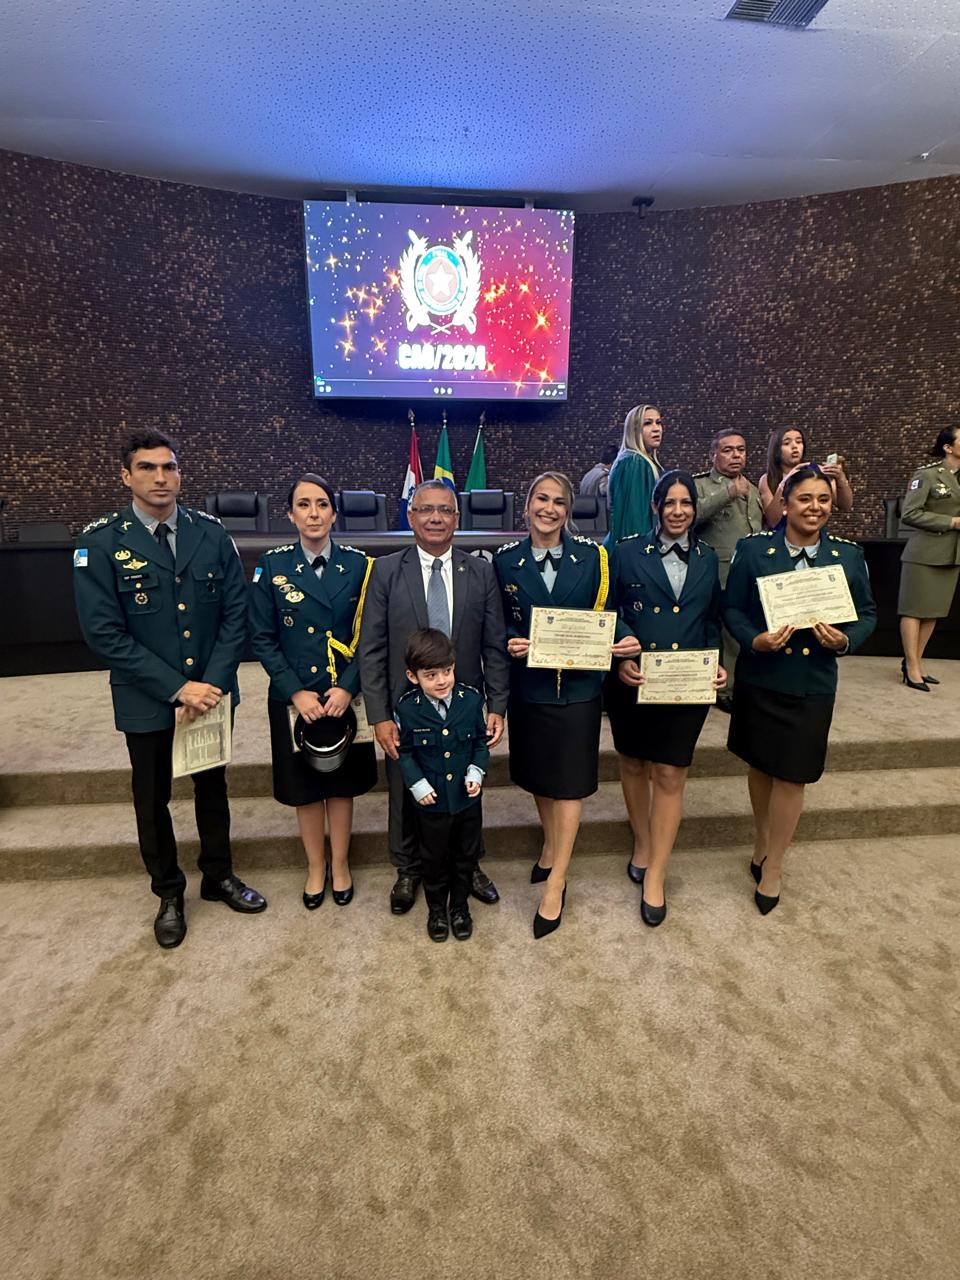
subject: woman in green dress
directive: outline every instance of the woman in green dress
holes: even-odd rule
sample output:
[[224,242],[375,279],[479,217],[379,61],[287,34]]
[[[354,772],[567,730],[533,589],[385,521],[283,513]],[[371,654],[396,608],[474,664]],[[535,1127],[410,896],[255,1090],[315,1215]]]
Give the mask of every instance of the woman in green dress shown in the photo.
[[611,548],[622,538],[647,532],[652,526],[651,500],[654,488],[663,470],[657,455],[663,432],[661,414],[654,405],[645,404],[633,407],[626,416],[621,447],[608,478],[609,532],[605,543]]

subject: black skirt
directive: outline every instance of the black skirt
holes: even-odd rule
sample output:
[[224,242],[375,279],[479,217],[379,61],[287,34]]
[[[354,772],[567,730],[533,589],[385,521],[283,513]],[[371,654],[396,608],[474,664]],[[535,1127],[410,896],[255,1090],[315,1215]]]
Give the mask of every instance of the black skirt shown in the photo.
[[767,689],[738,680],[733,691],[733,707],[727,742],[728,749],[752,767],[781,780],[801,784],[817,782],[823,773],[835,700],[834,695],[803,696]]
[[533,703],[511,698],[508,707],[509,772],[512,783],[531,794],[554,799],[581,799],[594,793],[598,787],[598,760],[602,704],[600,696],[587,701],[562,705]]
[[373,743],[355,744],[349,748],[345,759],[338,769],[330,772],[321,772],[311,767],[302,754],[293,750],[287,704],[274,699],[267,699],[271,742],[274,798],[281,804],[297,807],[332,798],[352,798],[369,792],[377,782],[377,762]]
[[636,689],[626,685],[612,672],[605,682],[604,697],[615,748],[618,753],[629,757],[677,767],[689,768],[711,704],[671,706],[637,704]]

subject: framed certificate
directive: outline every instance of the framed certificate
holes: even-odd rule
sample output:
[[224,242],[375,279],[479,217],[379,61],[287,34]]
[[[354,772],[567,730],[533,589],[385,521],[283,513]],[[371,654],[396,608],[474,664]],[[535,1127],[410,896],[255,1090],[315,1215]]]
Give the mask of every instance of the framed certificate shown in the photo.
[[715,683],[718,667],[718,652],[714,650],[682,650],[661,653],[645,651],[640,654],[640,670],[646,682],[637,689],[637,701],[641,704],[713,704],[717,693]]
[[834,625],[855,621],[858,617],[843,568],[840,564],[818,568],[790,571],[757,578],[757,584],[768,630],[775,631],[786,625],[807,629],[818,622]]
[[552,608],[535,606],[531,611],[530,644],[527,660],[528,667],[558,670],[609,670],[611,663],[611,650],[615,640],[616,613],[612,611],[600,611]]

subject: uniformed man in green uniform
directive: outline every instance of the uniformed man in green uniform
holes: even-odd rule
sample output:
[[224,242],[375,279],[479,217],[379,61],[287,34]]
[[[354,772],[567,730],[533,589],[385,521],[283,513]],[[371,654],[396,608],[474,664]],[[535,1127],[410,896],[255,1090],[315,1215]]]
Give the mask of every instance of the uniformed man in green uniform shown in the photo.
[[[694,475],[698,497],[696,531],[698,536],[717,552],[721,587],[725,587],[732,557],[739,539],[763,530],[763,512],[757,488],[744,475],[747,449],[744,436],[734,428],[717,432],[710,444],[711,470]],[[732,705],[732,691],[738,646],[732,635],[724,629],[720,663],[728,673],[728,689],[717,697],[717,706],[728,713]]]
[[[159,431],[131,435],[123,450],[122,480],[133,496],[129,506],[92,522],[83,530],[74,554],[76,604],[87,645],[109,666],[116,728],[125,733],[132,769],[132,787],[141,853],[160,905],[153,927],[158,944],[164,947],[178,946],[186,932],[183,899],[186,881],[180,868],[169,808],[175,714],[194,719],[216,706],[227,692],[238,703],[237,668],[245,647],[247,601],[243,570],[233,542],[216,517],[177,504],[181,475],[173,443]],[[200,845],[201,896],[247,914],[264,910],[267,901],[233,874],[230,844],[230,819],[224,766],[193,774],[195,806]]]

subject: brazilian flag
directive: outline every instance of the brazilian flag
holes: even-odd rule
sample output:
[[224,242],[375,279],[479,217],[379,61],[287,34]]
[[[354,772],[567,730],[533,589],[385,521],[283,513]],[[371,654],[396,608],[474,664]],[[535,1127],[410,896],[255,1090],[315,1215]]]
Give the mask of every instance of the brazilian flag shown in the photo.
[[456,492],[452,465],[452,460],[449,443],[447,427],[445,423],[442,428],[438,444],[436,460],[433,479],[443,481],[452,491]]

